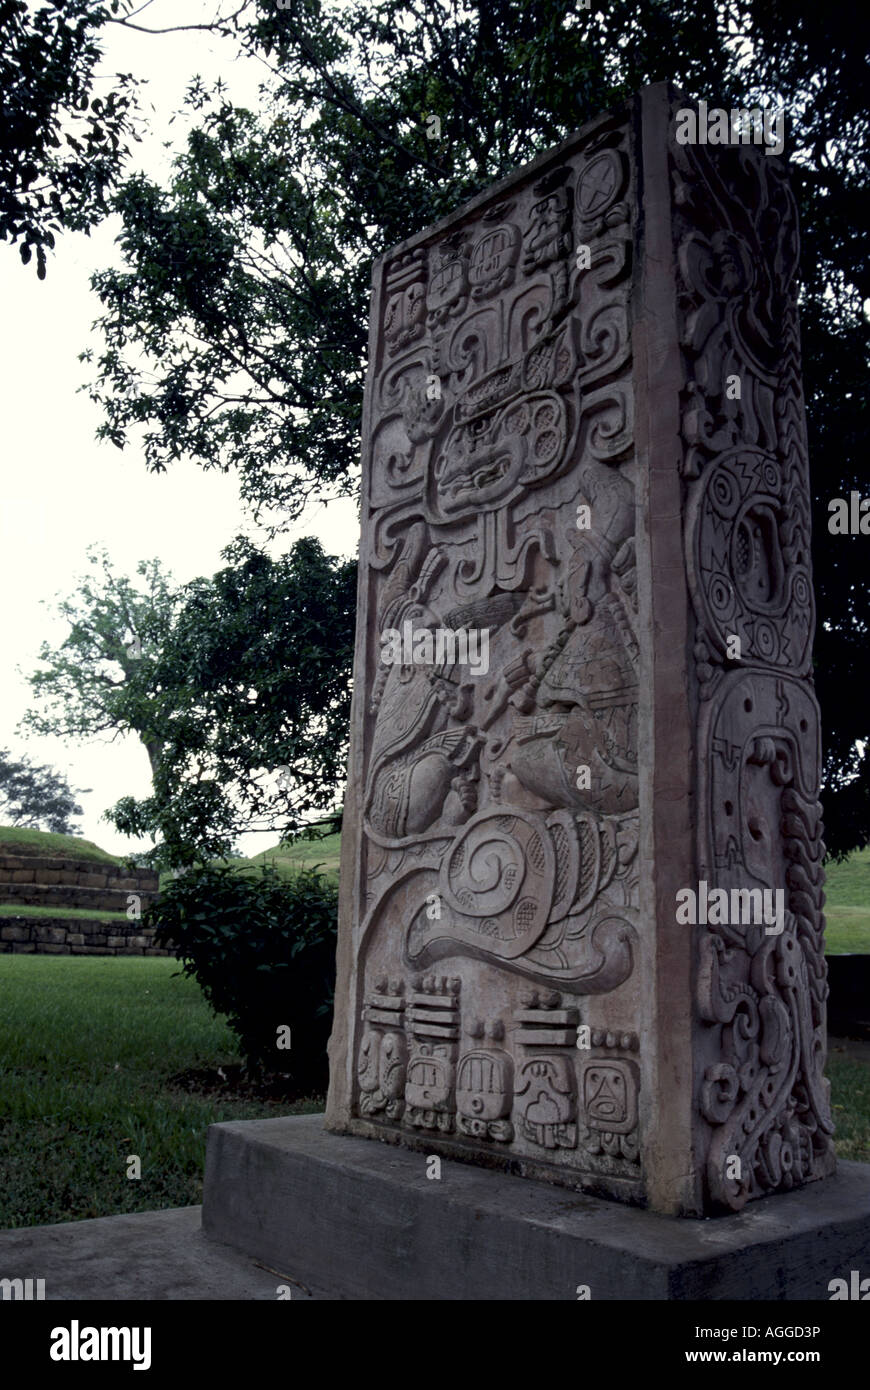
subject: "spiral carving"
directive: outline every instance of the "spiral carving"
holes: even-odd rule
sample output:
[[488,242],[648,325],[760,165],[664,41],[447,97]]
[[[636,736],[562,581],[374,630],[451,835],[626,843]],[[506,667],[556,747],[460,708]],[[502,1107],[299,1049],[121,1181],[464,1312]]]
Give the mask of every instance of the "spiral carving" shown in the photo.
[[555,876],[555,857],[551,840],[532,819],[521,813],[506,814],[498,809],[483,812],[467,823],[442,867],[443,896],[447,904],[465,917],[484,919],[480,929],[488,935],[533,938],[543,929],[551,903]]

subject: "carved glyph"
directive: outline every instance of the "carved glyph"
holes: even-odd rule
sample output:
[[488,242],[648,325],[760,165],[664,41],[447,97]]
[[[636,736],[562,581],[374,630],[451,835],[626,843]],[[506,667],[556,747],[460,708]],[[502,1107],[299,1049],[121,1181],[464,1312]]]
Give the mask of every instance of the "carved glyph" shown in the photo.
[[[389,259],[383,269],[368,490],[368,601],[373,633],[366,652],[366,748],[363,805],[365,906],[358,950],[363,1015],[356,1043],[356,1114],[400,1133],[425,1130],[472,1147],[560,1161],[637,1180],[637,1067],[616,1060],[592,1082],[582,1069],[595,1052],[576,1047],[583,1000],[599,1001],[590,1021],[607,1024],[605,1001],[630,980],[636,963],[638,922],[637,612],[630,320],[629,132],[613,120],[572,155],[422,246]],[[422,644],[442,630],[486,633],[488,667],[476,673],[458,659],[383,661],[382,633],[405,633]],[[521,1005],[534,983],[565,1001],[563,1008]],[[621,1090],[605,1128],[609,1088]],[[384,994],[383,981],[400,970],[394,994]],[[581,506],[589,508],[590,526],[577,525]],[[613,1017],[624,1028],[625,1000]]]
[[709,1196],[719,1207],[740,1208],[746,1200],[823,1176],[834,1167],[828,1081],[824,1080],[826,972],[823,941],[819,715],[810,677],[815,616],[810,573],[808,472],[800,379],[796,292],[798,239],[795,203],[779,162],[742,148],[715,152],[674,145],[671,164],[676,203],[681,337],[689,366],[683,399],[686,559],[696,623],[694,646],[699,695],[699,877],[719,888],[781,890],[785,907],[782,930],[769,934],[758,925],[709,925],[699,938],[698,1000],[702,1024],[699,1052],[702,1115],[711,1128],[706,1167]]

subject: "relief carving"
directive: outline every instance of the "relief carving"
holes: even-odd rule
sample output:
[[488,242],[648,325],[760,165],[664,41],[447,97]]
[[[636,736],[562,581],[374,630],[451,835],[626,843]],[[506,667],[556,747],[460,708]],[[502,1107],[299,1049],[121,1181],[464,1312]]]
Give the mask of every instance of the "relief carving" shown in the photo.
[[[391,660],[372,643],[364,812],[369,871],[361,950],[368,980],[383,969],[463,968],[461,992],[431,995],[425,1009],[419,983],[407,997],[401,1046],[390,1043],[405,1072],[403,1125],[549,1154],[577,1146],[576,1006],[553,1010],[544,1029],[529,1018],[485,1035],[486,995],[479,969],[498,972],[510,994],[524,978],[577,995],[605,996],[630,979],[638,950],[637,615],[629,293],[630,239],[615,239],[614,228],[627,223],[630,174],[625,128],[612,127],[569,162],[551,168],[513,198],[500,200],[388,273],[415,277],[413,295],[389,282],[383,330],[390,358],[374,387],[379,404],[372,459],[370,568],[377,639],[387,630],[410,632],[422,652],[445,630],[484,633],[489,664],[476,672],[445,650],[443,661]],[[379,1070],[384,1041],[363,1034],[358,1061],[359,1113],[387,1118]],[[572,251],[579,238],[591,246],[590,264],[580,270]],[[567,1056],[540,1052],[542,1042],[570,1038]],[[461,1011],[476,1045],[460,1049]],[[577,527],[581,504],[591,512],[589,528]],[[437,1037],[417,1025],[442,1019]],[[456,1013],[444,1034],[445,999]]]
[[823,855],[819,795],[821,756],[818,711],[811,683],[811,645],[815,616],[810,572],[808,471],[800,378],[795,276],[799,257],[795,203],[779,162],[742,147],[718,152],[675,146],[672,169],[677,206],[682,340],[690,367],[683,400],[686,558],[696,623],[694,646],[699,696],[699,877],[730,892],[762,889],[782,893],[782,923],[699,927],[699,1005],[703,1022],[699,1109],[712,1129],[705,1173],[710,1198],[719,1208],[738,1209],[751,1199],[823,1176],[833,1169],[832,1124],[824,1067],[826,975],[823,946]]
[[[380,262],[364,471],[365,499],[354,762],[353,968],[345,979],[352,1025],[341,1083],[346,1122],[357,1131],[544,1176],[632,1202],[669,1202],[692,1214],[730,1208],[832,1171],[831,1114],[824,1080],[825,1012],[819,729],[811,681],[813,632],[808,483],[795,290],[798,246],[794,201],[779,163],[758,149],[658,145],[672,199],[641,197],[637,163],[651,147],[638,112],[602,117],[520,176]],[[783,892],[782,930],[702,920],[681,943],[660,896],[659,853],[726,893]],[[656,1076],[682,1114],[692,1153],[673,1153],[649,1085]],[[685,1034],[662,1064],[662,1039],[640,1034],[643,1020],[666,1018],[673,988]],[[658,703],[676,675],[687,695],[674,740]],[[688,808],[678,847],[659,834],[678,799]],[[658,309],[671,296],[678,341],[660,345]],[[680,651],[655,648],[675,608]],[[663,766],[682,739],[684,771]],[[652,726],[655,748],[639,746]]]

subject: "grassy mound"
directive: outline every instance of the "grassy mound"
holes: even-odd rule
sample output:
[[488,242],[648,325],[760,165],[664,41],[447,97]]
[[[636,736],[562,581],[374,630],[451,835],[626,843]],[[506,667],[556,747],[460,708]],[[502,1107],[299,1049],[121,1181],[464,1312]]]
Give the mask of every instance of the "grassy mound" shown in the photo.
[[18,827],[0,826],[0,854],[86,859],[96,860],[116,865],[120,862],[119,858],[108,853],[92,842],[79,837]]
[[341,835],[336,833],[317,840],[300,839],[291,844],[276,846],[242,862],[246,866],[258,866],[264,862],[273,865],[282,877],[288,877],[302,868],[319,868],[328,880],[338,883],[341,846]]
[[24,905],[13,903],[0,903],[0,917],[27,917],[43,919],[63,919],[127,923],[126,911],[113,912],[108,910],[51,906]]

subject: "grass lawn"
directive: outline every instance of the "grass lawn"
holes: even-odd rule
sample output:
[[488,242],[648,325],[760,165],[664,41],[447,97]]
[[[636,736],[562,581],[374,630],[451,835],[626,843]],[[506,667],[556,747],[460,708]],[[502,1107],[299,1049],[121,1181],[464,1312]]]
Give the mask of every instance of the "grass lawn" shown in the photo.
[[27,916],[41,918],[67,918],[127,923],[126,913],[80,908],[54,907],[44,907],[11,903],[0,904],[0,916],[10,917]]
[[870,952],[870,847],[853,853],[849,859],[840,864],[830,863],[826,866],[826,953],[831,954]]
[[341,846],[341,834],[333,834],[317,840],[298,840],[291,845],[278,846],[262,852],[247,862],[253,866],[264,862],[274,865],[283,878],[303,867],[311,868],[318,867],[328,880],[338,883]]
[[831,1082],[831,1099],[835,1130],[836,1151],[839,1158],[870,1163],[870,1063],[841,1055],[832,1046],[829,1050],[826,1074]]
[[[193,1068],[237,1064],[240,1060],[232,1032],[210,1012],[197,983],[178,975],[178,962],[167,958],[0,955],[0,1229],[198,1203],[201,1199],[207,1125],[216,1121],[322,1110],[322,1097],[299,1103],[217,1099],[169,1085],[171,1075]],[[128,1180],[126,1158],[134,1153],[141,1158],[141,1180]]]

